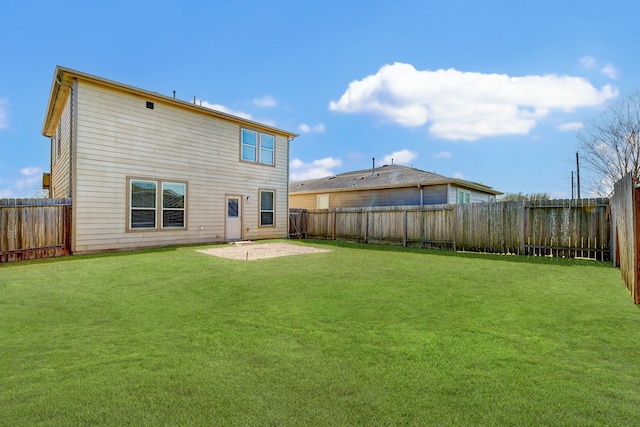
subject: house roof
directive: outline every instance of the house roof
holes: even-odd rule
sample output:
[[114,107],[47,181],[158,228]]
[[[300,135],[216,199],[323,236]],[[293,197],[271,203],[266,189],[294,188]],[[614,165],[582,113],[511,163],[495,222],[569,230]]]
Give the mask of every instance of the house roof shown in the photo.
[[291,138],[295,138],[300,135],[294,133],[220,111],[215,110],[168,96],[127,85],[64,67],[57,66],[55,71],[46,114],[42,130],[43,135],[49,137],[53,136],[57,123],[64,108],[73,80],[86,81],[147,98],[152,101],[162,101],[180,107],[206,114],[237,123]]
[[428,186],[452,184],[465,188],[494,195],[504,194],[486,185],[470,181],[452,178],[414,168],[398,165],[386,165],[378,168],[348,172],[317,179],[290,182],[289,188],[290,194],[321,193],[343,191],[351,191],[419,186]]

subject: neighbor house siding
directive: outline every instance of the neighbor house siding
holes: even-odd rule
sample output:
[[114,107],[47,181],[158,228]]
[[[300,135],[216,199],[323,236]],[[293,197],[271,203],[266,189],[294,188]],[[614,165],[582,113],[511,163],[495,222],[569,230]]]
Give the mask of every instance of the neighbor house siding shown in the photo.
[[[289,204],[290,208],[311,209],[317,209],[317,193],[307,194],[300,194],[290,193],[289,198]],[[331,201],[331,195],[329,195],[329,204]]]
[[483,193],[468,189],[455,186],[451,185],[449,191],[450,203],[458,203],[458,192],[459,190],[470,193],[471,196],[470,203],[484,203],[492,201],[495,201],[495,196],[490,194]]
[[385,189],[373,190],[350,191],[330,193],[329,204],[329,208],[359,207],[382,206],[416,205],[420,204],[420,193],[418,187],[408,188]]
[[443,204],[447,204],[447,185],[432,185],[434,186],[423,187],[423,205]]
[[[286,136],[275,134],[275,166],[246,163],[240,161],[240,125],[190,108],[181,107],[162,100],[117,90],[80,79],[77,90],[77,118],[76,177],[74,198],[75,236],[73,252],[81,252],[221,241],[225,238],[226,195],[242,195],[243,239],[286,238],[288,224],[287,205],[287,166],[288,140]],[[187,206],[187,230],[127,231],[128,218],[127,201],[128,178],[150,179],[188,183]],[[259,212],[259,187],[275,190],[275,227],[258,228]],[[154,102],[153,110],[146,107],[146,101]]]
[[[423,192],[422,199],[422,204],[441,204],[446,203],[447,185],[440,185],[424,187],[421,190],[417,185],[410,187],[381,189],[340,191],[325,193],[329,195],[329,208],[361,207],[384,206],[396,206],[421,205],[421,191]],[[305,194],[290,193],[290,205],[292,208],[317,209],[317,193]]]

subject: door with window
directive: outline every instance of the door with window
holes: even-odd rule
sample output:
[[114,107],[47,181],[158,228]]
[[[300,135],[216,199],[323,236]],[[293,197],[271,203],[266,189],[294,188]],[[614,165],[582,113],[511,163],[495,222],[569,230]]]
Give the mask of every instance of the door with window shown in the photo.
[[242,237],[242,211],[241,206],[242,196],[226,196],[226,225],[225,240],[228,241],[240,240]]

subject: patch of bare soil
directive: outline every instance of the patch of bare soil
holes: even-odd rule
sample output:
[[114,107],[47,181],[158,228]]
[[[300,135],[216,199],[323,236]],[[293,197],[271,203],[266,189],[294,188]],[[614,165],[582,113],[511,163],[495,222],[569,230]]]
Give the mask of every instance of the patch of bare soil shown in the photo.
[[239,260],[252,260],[285,256],[324,252],[329,252],[329,250],[303,246],[286,243],[278,243],[256,244],[252,242],[240,242],[233,244],[229,244],[219,247],[208,249],[198,250],[198,252],[225,258]]

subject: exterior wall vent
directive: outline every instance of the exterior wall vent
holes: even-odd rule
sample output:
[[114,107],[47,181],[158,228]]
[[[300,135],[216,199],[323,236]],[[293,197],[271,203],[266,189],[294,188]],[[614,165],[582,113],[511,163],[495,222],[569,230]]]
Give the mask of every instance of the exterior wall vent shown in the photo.
[[154,109],[154,103],[149,101],[147,101],[146,104],[146,108],[150,109]]

